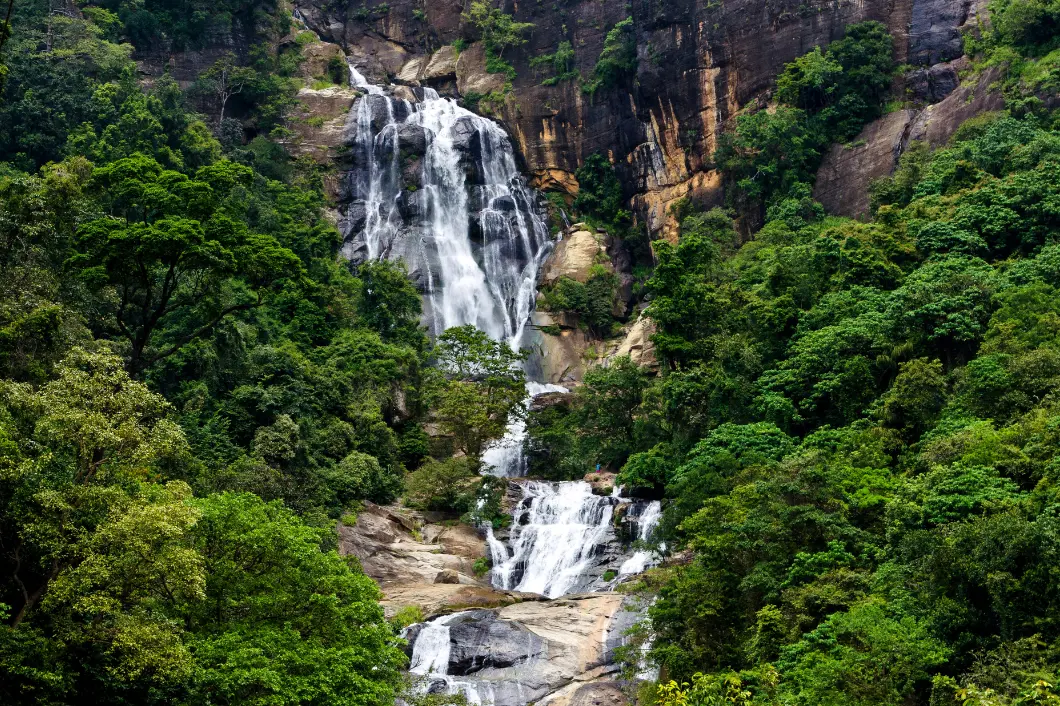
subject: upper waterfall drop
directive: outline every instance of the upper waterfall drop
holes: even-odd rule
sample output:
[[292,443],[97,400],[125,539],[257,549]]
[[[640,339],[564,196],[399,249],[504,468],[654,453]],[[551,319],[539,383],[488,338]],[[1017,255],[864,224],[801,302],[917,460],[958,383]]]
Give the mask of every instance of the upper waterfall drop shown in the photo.
[[552,244],[535,195],[520,174],[508,135],[495,122],[475,114],[429,88],[415,89],[416,101],[392,97],[383,87],[373,85],[351,64],[351,84],[367,94],[358,99],[347,123],[354,160],[345,185],[349,199],[342,227],[345,238],[344,253],[353,260],[403,258],[425,299],[424,321],[435,335],[453,326],[471,324],[516,348],[521,343],[533,306],[538,271]]

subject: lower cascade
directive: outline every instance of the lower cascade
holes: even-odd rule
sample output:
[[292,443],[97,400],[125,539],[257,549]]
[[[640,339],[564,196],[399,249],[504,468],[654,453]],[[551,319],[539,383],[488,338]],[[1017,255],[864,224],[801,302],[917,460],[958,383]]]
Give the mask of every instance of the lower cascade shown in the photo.
[[612,519],[616,498],[596,496],[587,482],[550,483],[527,482],[521,484],[523,498],[514,511],[510,548],[491,543],[493,584],[499,588],[536,593],[553,598],[571,593],[591,579],[588,570],[605,549],[609,539],[613,539]]

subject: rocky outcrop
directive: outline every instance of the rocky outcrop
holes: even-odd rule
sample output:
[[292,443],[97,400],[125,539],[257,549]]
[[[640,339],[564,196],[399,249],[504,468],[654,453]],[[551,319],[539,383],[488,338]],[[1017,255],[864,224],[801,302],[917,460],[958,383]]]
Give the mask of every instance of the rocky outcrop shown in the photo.
[[835,144],[827,153],[817,174],[814,196],[830,213],[859,217],[867,216],[870,203],[869,186],[873,181],[890,175],[906,145],[909,127],[917,112],[910,110],[901,110],[887,115],[866,127],[852,143],[845,145]]
[[450,605],[470,605],[493,606],[514,602],[526,598],[513,592],[497,591],[475,577],[472,567],[475,560],[487,554],[486,543],[473,528],[460,524],[448,525],[428,523],[422,515],[405,509],[389,508],[367,503],[353,525],[340,524],[338,528],[340,554],[356,556],[365,572],[378,583],[386,598],[382,603],[389,614],[404,606],[417,605],[427,614],[436,613]]
[[[516,141],[526,169],[541,184],[573,194],[577,189],[574,171],[594,151],[608,156],[617,168],[641,222],[655,233],[674,234],[669,207],[680,198],[692,197],[709,203],[718,201],[721,182],[710,163],[719,132],[738,110],[753,99],[767,96],[775,76],[783,64],[813,48],[840,37],[846,24],[872,19],[886,23],[895,35],[897,60],[926,68],[960,55],[960,30],[978,20],[982,0],[871,0],[835,3],[828,0],[781,0],[763,5],[755,0],[674,0],[664,3],[627,3],[623,0],[571,0],[559,6],[547,3],[504,3],[517,20],[535,23],[526,46],[505,54],[518,71],[508,98],[488,104]],[[448,77],[450,62],[440,60],[437,51],[459,38],[475,39],[461,20],[464,3],[454,0],[424,3],[419,0],[348,0],[344,3],[307,0],[300,7],[310,25],[353,55],[370,78],[395,77],[430,83],[430,66],[437,63]],[[574,67],[584,78],[591,75],[608,31],[628,15],[633,19],[639,61],[636,75],[613,90],[586,95],[577,81],[546,82],[552,69],[529,66],[533,58],[554,52],[560,43],[567,40],[575,49]],[[473,44],[455,62],[456,88],[462,94],[486,94],[504,88],[504,76],[486,72],[481,46]]]
[[624,326],[620,335],[604,341],[593,339],[585,330],[578,328],[574,317],[538,310],[532,314],[533,324],[539,329],[540,339],[537,345],[538,359],[545,382],[569,386],[580,384],[587,370],[597,366],[607,365],[616,358],[628,356],[634,363],[651,371],[657,371],[659,366],[652,337],[656,331],[655,323],[644,314]]
[[[546,699],[563,699],[559,703],[567,704],[580,689],[617,671],[617,667],[611,664],[613,650],[621,643],[632,616],[625,598],[618,594],[583,594],[550,601],[520,603],[493,610],[468,610],[444,619],[448,629],[448,658],[446,678],[459,685],[461,690],[495,706],[521,706]],[[423,633],[423,626],[415,626],[407,635],[415,654],[416,642]],[[581,703],[591,703],[592,692],[581,690]],[[604,687],[600,685],[596,693],[602,696]]]
[[614,272],[614,267],[607,255],[607,244],[610,239],[606,234],[593,232],[582,224],[577,224],[568,231],[556,245],[542,269],[540,284],[544,286],[551,286],[563,276],[584,283],[589,279],[591,268],[599,263]]
[[642,314],[629,329],[614,352],[609,354],[608,358],[621,357],[628,357],[637,365],[652,370],[658,370],[658,362],[655,352],[655,346],[651,339],[656,332],[656,324],[647,316]]
[[289,116],[288,126],[293,134],[283,142],[294,157],[307,156],[319,164],[333,164],[339,148],[344,145],[344,132],[349,110],[360,93],[340,85],[319,89],[304,87],[297,92],[295,104]]
[[991,68],[972,78],[967,84],[954,87],[941,101],[919,110],[902,110],[891,113],[870,124],[848,145],[834,145],[827,154],[817,174],[814,196],[832,214],[856,217],[867,217],[869,209],[869,188],[872,182],[893,172],[900,157],[913,141],[922,141],[933,147],[944,145],[964,122],[973,117],[1004,108],[1004,98],[995,83],[999,76],[999,69]]

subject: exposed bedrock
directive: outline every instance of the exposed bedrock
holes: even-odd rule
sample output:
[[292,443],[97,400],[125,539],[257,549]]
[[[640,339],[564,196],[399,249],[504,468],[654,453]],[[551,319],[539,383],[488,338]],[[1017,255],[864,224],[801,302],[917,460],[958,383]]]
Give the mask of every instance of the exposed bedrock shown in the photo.
[[[558,3],[503,2],[504,9],[535,26],[527,45],[506,55],[518,69],[512,92],[503,102],[489,103],[514,140],[525,167],[538,185],[575,192],[574,170],[593,152],[605,153],[615,162],[640,219],[656,232],[671,233],[667,206],[687,195],[718,202],[721,182],[710,163],[720,129],[739,109],[754,100],[767,99],[775,75],[783,64],[813,48],[840,37],[846,24],[872,19],[886,23],[896,38],[896,60],[926,68],[955,59],[961,54],[960,29],[979,21],[981,0],[782,0],[765,4],[752,0],[733,0],[723,3],[700,0],[562,0]],[[457,56],[449,45],[462,35],[460,0],[423,3],[419,0],[349,0],[345,5],[308,0],[300,7],[309,24],[324,37],[341,44],[372,80],[390,80],[484,95],[503,86],[503,76],[486,73],[482,47],[474,45]],[[590,77],[608,31],[628,14],[634,21],[639,57],[637,79],[619,89],[586,96],[575,80],[543,85],[552,70],[529,67],[531,58],[554,52],[561,41],[569,41],[575,49],[575,69]],[[936,100],[952,89],[952,76],[937,72],[922,77],[924,99]]]
[[406,634],[414,671],[429,658],[434,667],[426,677],[433,690],[449,689],[465,693],[473,703],[491,703],[495,706],[522,706],[528,703],[583,704],[626,704],[616,683],[601,682],[619,669],[613,663],[613,650],[623,643],[624,634],[638,615],[637,608],[624,595],[612,594],[579,594],[545,602],[526,602],[495,609],[468,610],[411,627]]

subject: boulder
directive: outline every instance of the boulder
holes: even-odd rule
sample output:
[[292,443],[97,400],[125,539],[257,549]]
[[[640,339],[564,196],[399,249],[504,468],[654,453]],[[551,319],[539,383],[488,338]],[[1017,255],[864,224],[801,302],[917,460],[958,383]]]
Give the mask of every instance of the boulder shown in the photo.
[[655,352],[655,346],[651,339],[656,332],[656,325],[649,317],[641,315],[629,329],[613,356],[618,357],[628,356],[635,364],[652,370],[658,370],[658,362]]
[[[484,555],[486,550],[484,541],[474,550],[468,549],[469,541],[465,533],[460,536],[461,555],[449,553],[445,544],[422,542],[422,535],[413,534],[424,524],[415,514],[367,503],[353,525],[339,524],[338,529],[340,554],[357,556],[365,573],[378,582],[386,595],[392,587],[406,587],[415,585],[458,584],[488,588],[474,577],[473,568],[474,559]],[[437,540],[443,532],[437,532],[432,535]]]
[[434,53],[428,60],[423,69],[420,80],[430,82],[446,79],[455,78],[457,71],[458,54],[455,47],[451,45],[446,45]]
[[333,59],[339,60],[344,67],[346,63],[346,57],[339,45],[328,42],[313,41],[301,47],[302,60],[298,68],[300,76],[307,80],[332,79],[328,72]]
[[596,679],[618,668],[610,665],[611,651],[618,643],[613,639],[626,627],[623,595],[618,594],[585,594],[548,601],[526,601],[491,610],[466,610],[447,620],[450,634],[448,674],[459,678],[461,685],[471,690],[484,702],[488,700],[496,706],[519,706],[538,701],[571,684]]
[[546,642],[519,622],[499,619],[496,611],[479,610],[466,612],[450,624],[450,646],[449,675],[466,675],[488,668],[503,669],[543,657],[546,653]]
[[457,89],[460,95],[477,94],[483,96],[503,90],[508,78],[504,74],[496,73],[487,73],[486,68],[485,50],[481,42],[476,42],[462,52],[456,62],[455,70]]
[[567,234],[557,244],[543,267],[541,283],[546,286],[552,285],[561,278],[565,276],[583,283],[588,280],[591,267],[598,262],[598,256],[603,250],[600,242],[595,234],[587,230],[577,230]]

